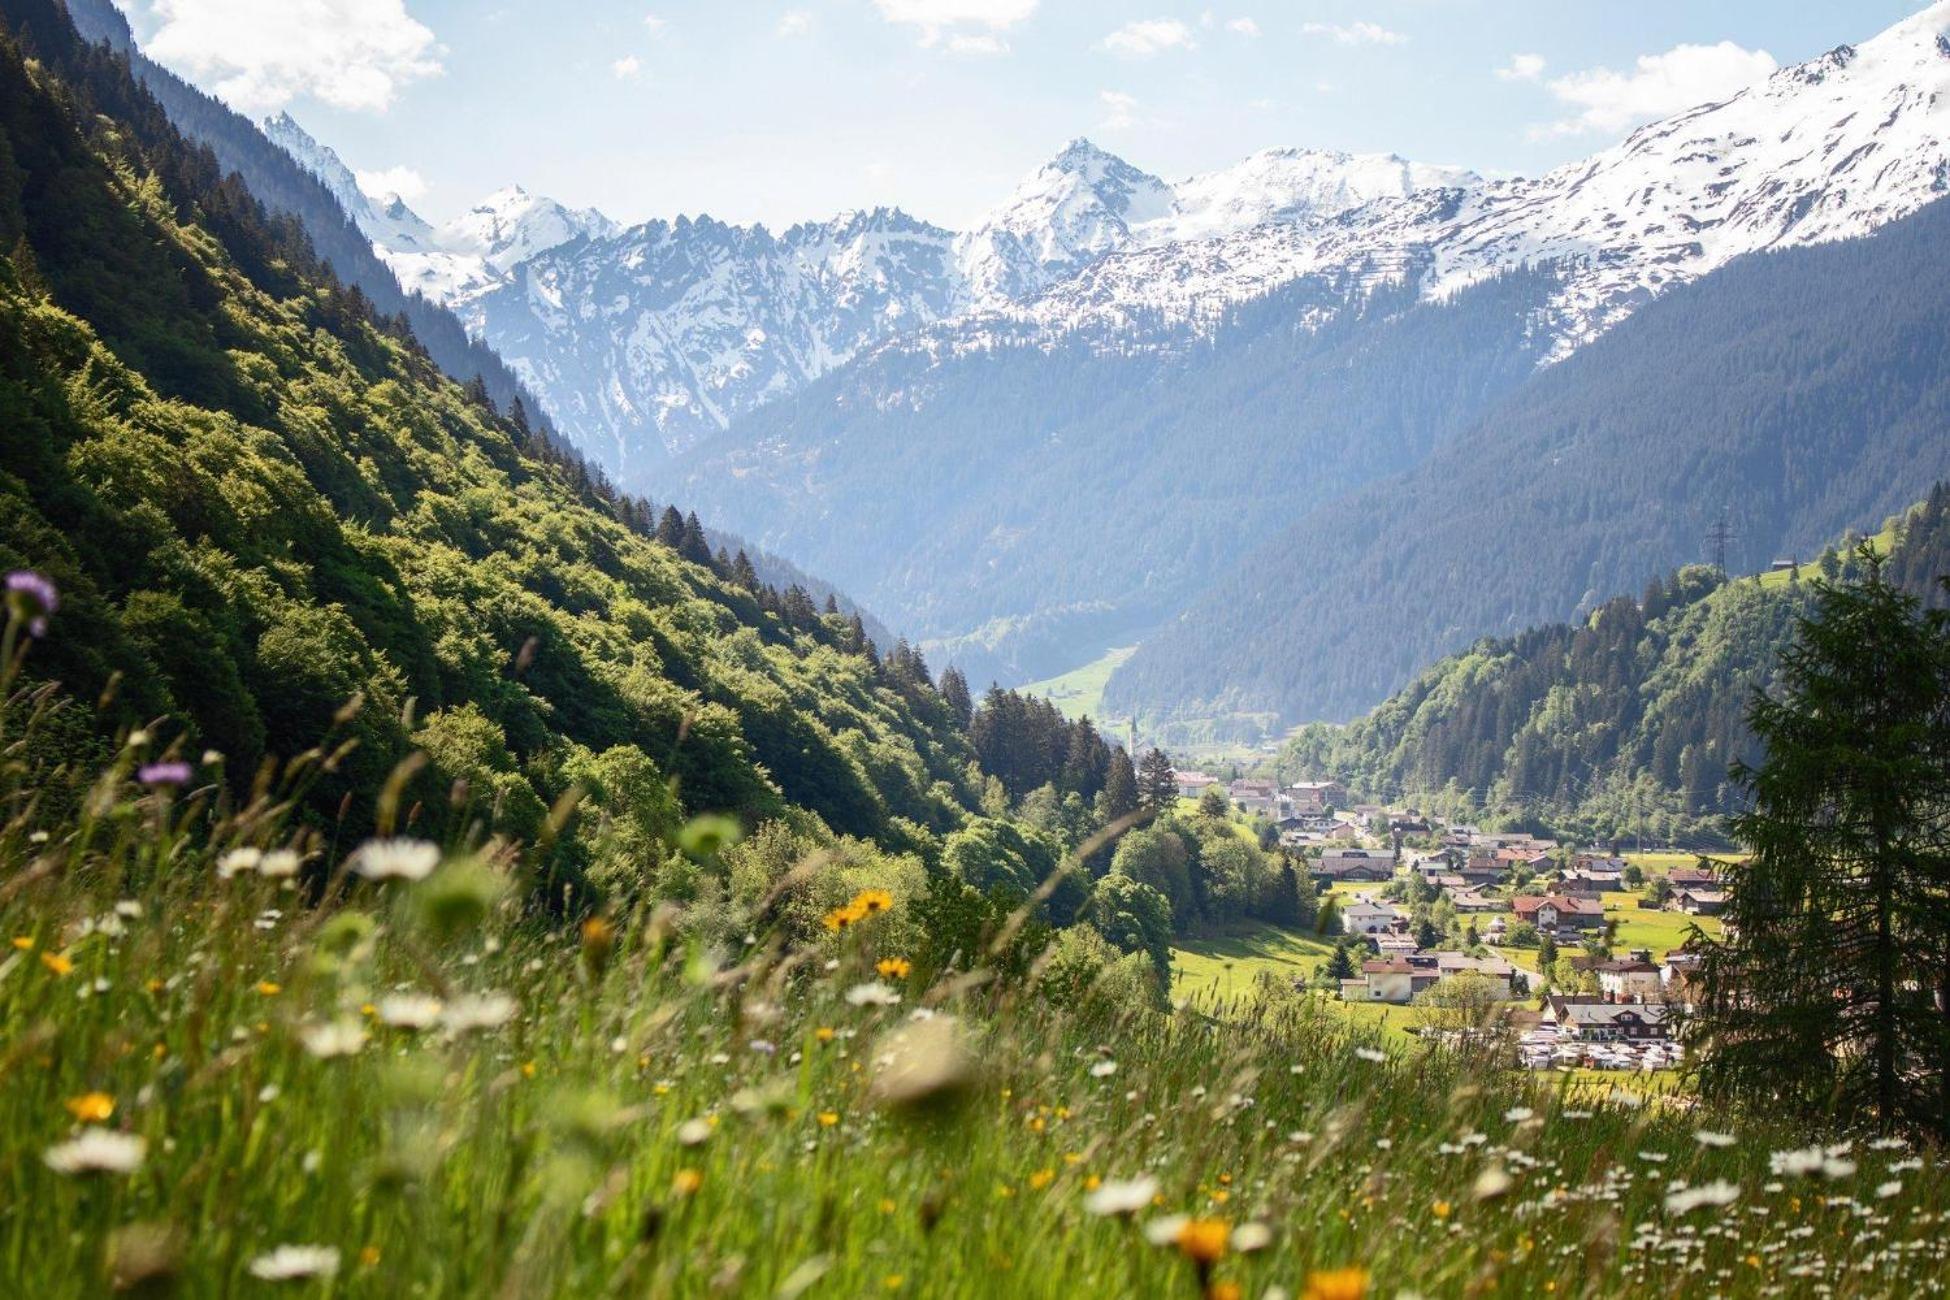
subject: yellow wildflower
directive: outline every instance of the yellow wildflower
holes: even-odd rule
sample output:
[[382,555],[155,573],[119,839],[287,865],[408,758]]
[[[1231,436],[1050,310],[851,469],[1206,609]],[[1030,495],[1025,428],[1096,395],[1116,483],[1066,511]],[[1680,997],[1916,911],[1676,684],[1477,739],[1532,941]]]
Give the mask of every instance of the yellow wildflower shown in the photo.
[[815,1038],[822,1043],[832,1042],[836,1035],[835,1028],[828,1026],[818,1026],[814,1032]]
[[281,985],[275,982],[266,980],[258,983],[257,992],[261,995],[268,997],[275,996],[282,991]]
[[683,1168],[678,1171],[673,1179],[673,1191],[680,1196],[694,1195],[701,1187],[703,1176],[699,1170],[692,1168]]
[[876,970],[883,978],[896,979],[905,979],[911,972],[911,963],[904,958],[894,957],[883,959],[877,963]]
[[1033,1172],[1029,1177],[1028,1182],[1032,1190],[1040,1191],[1048,1187],[1056,1176],[1054,1169],[1046,1168]]
[[359,1258],[360,1263],[363,1267],[370,1268],[377,1266],[381,1258],[380,1248],[375,1244],[369,1244],[361,1250]]
[[113,1114],[115,1107],[114,1099],[108,1094],[103,1092],[91,1092],[66,1100],[65,1107],[77,1120],[87,1123],[105,1123]]
[[822,1111],[817,1114],[817,1123],[823,1127],[833,1127],[839,1123],[840,1117],[835,1111]]
[[864,915],[871,915],[891,909],[894,901],[892,896],[888,891],[880,889],[869,889],[861,892],[854,898],[852,906],[859,909]]
[[1438,1199],[1433,1203],[1432,1212],[1438,1220],[1446,1220],[1452,1212],[1452,1205],[1448,1200]]
[[1364,1300],[1369,1288],[1370,1275],[1366,1269],[1358,1267],[1313,1272],[1308,1275],[1301,1300]]
[[56,976],[65,976],[73,970],[73,961],[63,954],[43,952],[40,958],[43,965]]
[[1224,1220],[1210,1219],[1188,1219],[1177,1231],[1173,1243],[1181,1252],[1196,1263],[1209,1266],[1224,1255],[1230,1231]]
[[23,951],[31,951],[35,945],[34,937],[22,935],[14,937],[11,942],[16,949]]

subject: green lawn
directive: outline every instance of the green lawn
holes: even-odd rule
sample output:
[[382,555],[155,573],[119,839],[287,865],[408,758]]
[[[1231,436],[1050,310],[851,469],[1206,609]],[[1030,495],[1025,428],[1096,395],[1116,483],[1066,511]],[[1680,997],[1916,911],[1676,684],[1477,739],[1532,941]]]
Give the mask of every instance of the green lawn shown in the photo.
[[[1869,539],[1881,555],[1889,556],[1895,548],[1895,530],[1893,522]],[[1775,587],[1787,585],[1791,576],[1789,571],[1769,571],[1758,575],[1762,587]],[[1818,554],[1811,559],[1802,561],[1800,567],[1800,577],[1803,582],[1820,576],[1819,563],[1821,558]]]
[[1047,696],[1071,720],[1087,715],[1100,720],[1103,694],[1111,674],[1135,653],[1136,646],[1111,649],[1098,659],[1061,675],[1022,687],[1022,693]]
[[1724,931],[1718,918],[1703,917],[1697,918],[1680,913],[1638,907],[1638,894],[1613,892],[1602,895],[1608,917],[1619,921],[1613,949],[1620,953],[1633,948],[1649,948],[1655,961],[1666,952],[1683,945],[1694,923],[1710,937],[1718,939]]
[[1332,944],[1314,935],[1267,927],[1220,937],[1181,940],[1172,950],[1174,969],[1173,990],[1174,996],[1224,998],[1249,994],[1262,972],[1284,979],[1309,978],[1332,953]]
[[[1262,973],[1281,980],[1310,979],[1332,953],[1332,944],[1314,935],[1268,926],[1216,938],[1182,939],[1173,949],[1173,996],[1200,1007],[1218,1009],[1231,1000],[1249,1000]],[[1415,1041],[1408,1031],[1415,1014],[1405,1007],[1345,1002],[1325,993],[1318,995],[1319,1006],[1354,1025],[1378,1028],[1392,1045],[1405,1046]]]

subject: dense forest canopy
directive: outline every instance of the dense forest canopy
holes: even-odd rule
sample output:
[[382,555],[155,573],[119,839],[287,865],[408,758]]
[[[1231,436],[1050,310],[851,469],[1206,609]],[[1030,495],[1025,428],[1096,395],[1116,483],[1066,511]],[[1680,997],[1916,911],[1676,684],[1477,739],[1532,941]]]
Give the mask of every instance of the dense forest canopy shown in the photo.
[[1272,713],[1290,723],[1351,718],[1399,689],[1430,662],[1486,636],[1567,618],[1674,567],[1713,558],[1707,538],[1722,521],[1730,525],[1729,567],[1750,572],[1784,556],[1811,555],[1850,527],[1863,527],[1908,507],[1950,470],[1950,258],[1950,203],[1940,201],[1858,240],[1752,256],[1654,300],[1612,331],[1477,413],[1410,472],[1377,481],[1316,509],[1295,497],[1295,521],[1217,579],[1194,605],[1151,637],[1110,678],[1103,705],[1113,715]]

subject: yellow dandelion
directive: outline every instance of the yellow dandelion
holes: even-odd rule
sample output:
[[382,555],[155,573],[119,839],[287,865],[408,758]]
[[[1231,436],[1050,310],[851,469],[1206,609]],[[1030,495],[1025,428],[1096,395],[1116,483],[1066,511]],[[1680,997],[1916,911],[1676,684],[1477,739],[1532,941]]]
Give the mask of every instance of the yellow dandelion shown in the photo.
[[1230,1232],[1228,1224],[1224,1220],[1210,1219],[1189,1219],[1177,1230],[1172,1242],[1182,1254],[1204,1267],[1214,1263],[1224,1255]]
[[1095,1191],[1102,1186],[1102,1180],[1100,1176],[1095,1174],[1090,1174],[1084,1179],[1083,1186],[1086,1191]]
[[532,1060],[520,1064],[520,1072],[524,1078],[531,1079],[535,1077],[537,1070],[536,1063]]
[[1301,1300],[1364,1300],[1368,1292],[1370,1276],[1366,1269],[1358,1267],[1315,1272],[1308,1275]]
[[834,1028],[830,1026],[818,1026],[814,1032],[815,1038],[822,1043],[830,1043],[837,1036]]
[[275,982],[266,980],[258,983],[256,987],[258,993],[263,996],[270,997],[278,995],[282,990],[281,985]]
[[817,1122],[822,1127],[833,1127],[839,1123],[840,1117],[835,1111],[822,1111],[817,1114]]
[[151,994],[160,993],[165,988],[165,984],[163,980],[156,977],[151,977],[145,984],[146,990]]
[[883,978],[896,979],[905,979],[911,972],[911,963],[904,958],[894,957],[883,959],[877,963],[876,970]]
[[1211,1201],[1215,1204],[1223,1205],[1229,1201],[1230,1193],[1228,1189],[1220,1188],[1213,1191],[1210,1196]]
[[1205,1296],[1210,1300],[1242,1300],[1243,1292],[1239,1284],[1231,1281],[1222,1281],[1211,1284],[1205,1291]]
[[702,1172],[694,1168],[684,1168],[677,1171],[673,1179],[672,1189],[675,1194],[682,1196],[694,1195],[701,1187],[703,1180]]
[[361,1249],[359,1260],[362,1267],[369,1268],[377,1266],[381,1258],[380,1248],[375,1244],[370,1244]]
[[1452,1212],[1452,1205],[1448,1200],[1438,1199],[1432,1204],[1432,1214],[1439,1220],[1446,1220]]
[[103,1092],[91,1092],[66,1100],[65,1108],[78,1120],[85,1123],[102,1123],[111,1118],[115,1108],[114,1098]]
[[45,952],[40,955],[40,960],[45,967],[56,976],[64,976],[72,972],[74,965],[71,959],[62,954]]
[[1027,1180],[1032,1190],[1041,1191],[1048,1187],[1055,1179],[1055,1169],[1045,1168],[1033,1172]]
[[35,945],[35,939],[30,936],[23,935],[14,937],[11,942],[13,947],[21,951],[31,951]]

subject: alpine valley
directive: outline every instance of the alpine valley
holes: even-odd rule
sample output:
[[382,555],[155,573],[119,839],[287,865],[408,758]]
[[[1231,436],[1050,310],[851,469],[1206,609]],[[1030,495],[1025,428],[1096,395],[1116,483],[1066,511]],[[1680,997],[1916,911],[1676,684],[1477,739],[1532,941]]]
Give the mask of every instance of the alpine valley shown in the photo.
[[[856,211],[775,231],[696,216],[626,225],[510,186],[437,228],[397,199],[365,196],[348,167],[287,115],[264,131],[328,188],[405,287],[447,307],[520,378],[566,437],[624,486],[684,504],[832,581],[974,679],[1019,682],[1077,667],[1116,645],[1140,647],[1111,677],[1105,703],[1122,716],[1230,718],[1232,732],[1356,714],[1474,637],[1577,614],[1613,592],[1701,556],[1701,536],[1725,519],[1739,565],[1810,551],[1850,526],[1871,526],[1950,472],[1950,448],[1917,433],[1946,381],[1936,214],[1906,222],[1950,190],[1950,3],[1940,3],[1875,36],[1643,129],[1615,147],[1540,177],[1490,180],[1464,168],[1301,148],[1262,152],[1218,172],[1168,181],[1078,139],[965,231],[948,231],[899,210]],[[1803,400],[1783,405],[1774,383],[1726,381],[1769,364],[1795,367]],[[1683,348],[1682,383],[1651,382]]]

